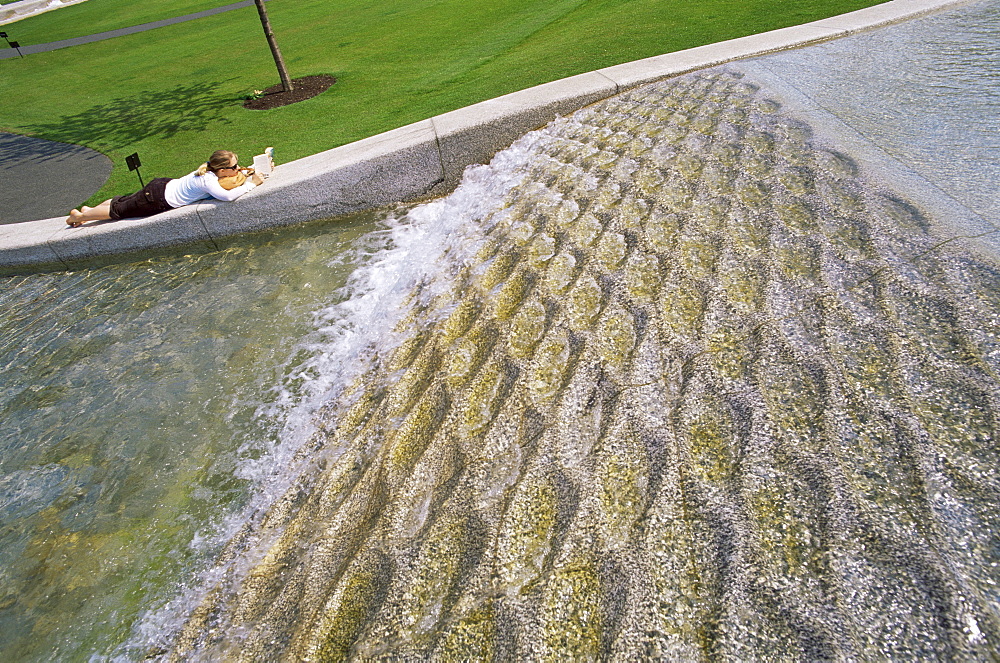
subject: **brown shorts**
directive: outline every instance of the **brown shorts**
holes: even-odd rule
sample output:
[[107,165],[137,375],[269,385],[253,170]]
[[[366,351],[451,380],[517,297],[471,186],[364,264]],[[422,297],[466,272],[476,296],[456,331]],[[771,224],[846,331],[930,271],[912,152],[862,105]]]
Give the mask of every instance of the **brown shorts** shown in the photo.
[[126,196],[119,196],[112,198],[110,209],[110,219],[115,220],[130,218],[141,218],[151,216],[172,209],[167,203],[165,197],[165,186],[172,178],[156,178],[147,184],[144,188],[137,192]]

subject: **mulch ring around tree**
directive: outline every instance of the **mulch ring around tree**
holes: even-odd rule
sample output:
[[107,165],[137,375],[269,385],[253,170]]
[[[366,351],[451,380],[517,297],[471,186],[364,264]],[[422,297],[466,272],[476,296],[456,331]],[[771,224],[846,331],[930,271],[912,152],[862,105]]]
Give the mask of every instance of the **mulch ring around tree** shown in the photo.
[[334,76],[324,74],[304,77],[292,80],[293,91],[285,93],[280,83],[264,90],[261,97],[254,99],[246,99],[243,103],[244,108],[255,110],[264,110],[276,108],[312,98],[324,92],[332,86],[337,80]]

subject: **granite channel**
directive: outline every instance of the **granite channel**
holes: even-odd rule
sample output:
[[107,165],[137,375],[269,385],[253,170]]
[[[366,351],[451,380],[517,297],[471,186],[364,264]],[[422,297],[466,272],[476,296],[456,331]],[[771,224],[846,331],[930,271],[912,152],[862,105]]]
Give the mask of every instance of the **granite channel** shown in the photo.
[[765,85],[766,68],[740,62],[640,86],[531,131],[485,166],[470,170],[453,195],[413,210],[470,198],[481,182],[505,181],[501,203],[477,205],[449,237],[449,249],[415,290],[399,324],[400,343],[381,348],[372,368],[316,413],[317,429],[298,452],[306,468],[286,494],[231,540],[179,636],[153,653],[167,660],[988,660],[1000,642],[996,602],[998,360],[1000,269],[955,238],[955,229],[844,152],[841,130],[796,118],[796,98]]

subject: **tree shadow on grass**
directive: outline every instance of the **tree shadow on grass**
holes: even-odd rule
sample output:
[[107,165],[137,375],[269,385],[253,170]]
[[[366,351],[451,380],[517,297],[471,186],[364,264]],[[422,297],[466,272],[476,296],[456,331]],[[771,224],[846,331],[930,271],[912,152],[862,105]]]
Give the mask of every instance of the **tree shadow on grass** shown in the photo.
[[82,143],[104,150],[122,149],[141,140],[152,138],[169,138],[181,132],[202,129],[210,124],[229,123],[219,112],[240,103],[235,97],[219,94],[220,82],[181,85],[165,91],[153,92],[145,91],[111,100],[79,113],[64,116],[52,122],[29,125],[23,128],[29,133],[49,140],[77,144]]

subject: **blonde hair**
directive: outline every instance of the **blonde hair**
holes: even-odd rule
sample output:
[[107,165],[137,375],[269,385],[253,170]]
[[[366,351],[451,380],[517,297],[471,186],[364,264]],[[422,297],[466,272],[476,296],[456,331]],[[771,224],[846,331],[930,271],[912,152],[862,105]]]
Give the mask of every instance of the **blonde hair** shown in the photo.
[[232,162],[238,162],[238,158],[236,154],[227,150],[218,150],[213,153],[208,161],[200,166],[196,172],[199,177],[211,170],[213,172],[219,169],[229,167]]

